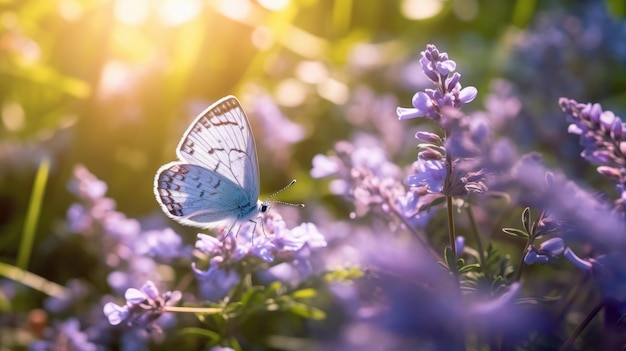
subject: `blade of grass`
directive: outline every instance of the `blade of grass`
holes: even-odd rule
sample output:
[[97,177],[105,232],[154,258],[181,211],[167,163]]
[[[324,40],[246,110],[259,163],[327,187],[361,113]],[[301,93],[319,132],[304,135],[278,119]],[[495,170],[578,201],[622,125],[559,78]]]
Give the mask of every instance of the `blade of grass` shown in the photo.
[[42,159],[36,175],[29,203],[21,242],[17,257],[17,267],[26,270],[28,266],[34,243],[34,239],[36,231],[48,177],[49,173],[50,163],[50,159],[46,157]]
[[62,298],[66,293],[66,288],[58,284],[48,280],[42,277],[19,268],[5,263],[0,262],[0,275],[18,282],[24,285],[39,291],[49,296]]

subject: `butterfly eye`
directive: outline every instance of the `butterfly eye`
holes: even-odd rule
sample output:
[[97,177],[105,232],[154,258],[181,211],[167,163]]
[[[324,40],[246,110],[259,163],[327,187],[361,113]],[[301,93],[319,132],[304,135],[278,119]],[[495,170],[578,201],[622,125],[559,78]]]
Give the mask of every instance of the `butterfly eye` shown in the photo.
[[269,209],[269,205],[265,203],[262,203],[260,206],[259,212],[260,211],[262,213],[266,213]]

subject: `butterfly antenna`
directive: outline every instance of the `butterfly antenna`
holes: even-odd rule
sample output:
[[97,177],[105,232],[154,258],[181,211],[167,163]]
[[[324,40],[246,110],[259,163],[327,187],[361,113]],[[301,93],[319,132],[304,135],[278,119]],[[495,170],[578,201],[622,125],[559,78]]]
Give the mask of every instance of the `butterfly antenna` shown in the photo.
[[280,193],[284,191],[291,186],[297,182],[294,178],[290,183],[281,189],[277,191],[267,198],[266,202],[271,203],[275,203],[299,207],[305,207],[305,205],[301,203],[297,204],[289,203],[281,201],[269,201],[273,198]]

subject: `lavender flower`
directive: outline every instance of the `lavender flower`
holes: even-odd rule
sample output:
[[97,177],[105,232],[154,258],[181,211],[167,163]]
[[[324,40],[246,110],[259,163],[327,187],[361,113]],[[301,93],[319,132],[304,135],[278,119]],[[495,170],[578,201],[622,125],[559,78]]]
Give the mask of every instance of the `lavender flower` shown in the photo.
[[399,212],[406,220],[409,225],[413,228],[425,228],[428,223],[435,213],[435,211],[429,211],[429,208],[434,200],[439,197],[435,194],[428,194],[419,188],[412,188],[407,191],[406,194],[398,196],[396,202],[396,206]]
[[[429,192],[436,193],[442,192],[444,187],[444,183],[447,173],[445,164],[445,160],[440,157],[442,156],[426,150],[418,153],[418,159],[413,165],[417,172],[414,174],[407,177],[406,182],[409,186],[418,187],[426,186]],[[437,155],[439,159],[429,156],[431,155]]]
[[601,255],[594,258],[584,259],[576,255],[570,247],[565,249],[564,256],[578,268],[587,273],[592,273],[595,280],[605,300],[616,302],[620,304],[622,308],[626,308],[626,255],[622,252],[616,251]]
[[527,265],[531,265],[535,263],[545,264],[553,260],[561,254],[564,250],[564,241],[560,238],[552,238],[542,243],[538,248],[533,245],[529,246],[527,252],[525,256],[524,261]]
[[[327,246],[326,240],[313,223],[304,223],[291,229],[287,228],[285,222],[274,212],[264,217],[263,222],[256,225],[252,223],[243,223],[236,232],[229,233],[221,232],[218,238],[199,233],[195,248],[207,257],[208,267],[202,270],[199,263],[192,263],[192,268],[200,284],[201,294],[205,299],[216,301],[224,297],[240,280],[240,273],[252,273],[267,268],[268,264],[276,264],[280,262],[290,262],[300,267],[309,255],[309,250]],[[240,263],[245,260],[245,271],[238,270]]]
[[432,82],[436,85],[436,89],[427,89],[423,92],[417,92],[413,97],[412,102],[414,108],[397,108],[397,114],[400,120],[412,118],[423,117],[434,120],[438,120],[441,116],[444,107],[460,108],[464,104],[468,103],[474,100],[477,94],[477,89],[471,86],[462,89],[459,82],[460,78],[460,74],[455,72],[456,66],[456,62],[449,59],[447,53],[440,53],[435,45],[429,44],[426,49],[422,54],[420,61],[423,72],[428,78]]
[[180,299],[182,295],[179,291],[168,291],[161,294],[153,282],[147,281],[140,289],[130,288],[125,292],[126,304],[121,306],[115,304],[111,302],[104,305],[103,311],[108,320],[111,325],[117,325],[125,321],[129,327],[136,325],[147,329],[160,331],[160,328],[154,323],[165,311],[167,305],[171,305],[177,303]]
[[261,224],[246,223],[241,226],[236,233],[221,233],[222,238],[216,238],[199,233],[195,248],[212,257],[222,257],[224,262],[231,264],[250,256],[255,256],[266,262],[271,262],[278,256],[292,255],[303,249],[305,245],[311,248],[326,247],[326,242],[323,236],[312,223],[304,223],[292,229],[287,229],[284,221],[276,214],[266,215]]
[[211,301],[218,301],[228,295],[232,288],[236,286],[240,282],[241,278],[240,274],[221,256],[217,256],[210,259],[210,263],[208,268],[204,270],[198,268],[195,262],[192,263],[192,268],[198,281],[200,295],[204,300]]
[[[567,119],[571,124],[568,129],[570,133],[579,135],[581,144],[584,148],[581,156],[591,163],[598,165],[597,171],[604,176],[617,182],[618,186],[618,191],[626,186],[626,123],[610,111],[603,111],[599,104],[583,104],[570,99],[560,98],[559,103],[562,109],[566,113]],[[622,193],[616,203],[618,209],[623,208]]]

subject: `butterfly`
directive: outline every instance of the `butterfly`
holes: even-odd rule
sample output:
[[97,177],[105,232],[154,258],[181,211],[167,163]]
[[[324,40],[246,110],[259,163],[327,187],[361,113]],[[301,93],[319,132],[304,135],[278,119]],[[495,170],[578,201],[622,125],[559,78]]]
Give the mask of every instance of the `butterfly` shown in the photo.
[[197,116],[184,134],[178,145],[176,152],[179,161],[170,162],[160,167],[155,176],[154,191],[156,198],[165,214],[181,224],[202,228],[218,228],[230,223],[232,228],[236,223],[260,217],[270,209],[270,201],[259,201],[259,170],[254,138],[247,117],[237,98],[233,96],[227,96],[217,101]]

